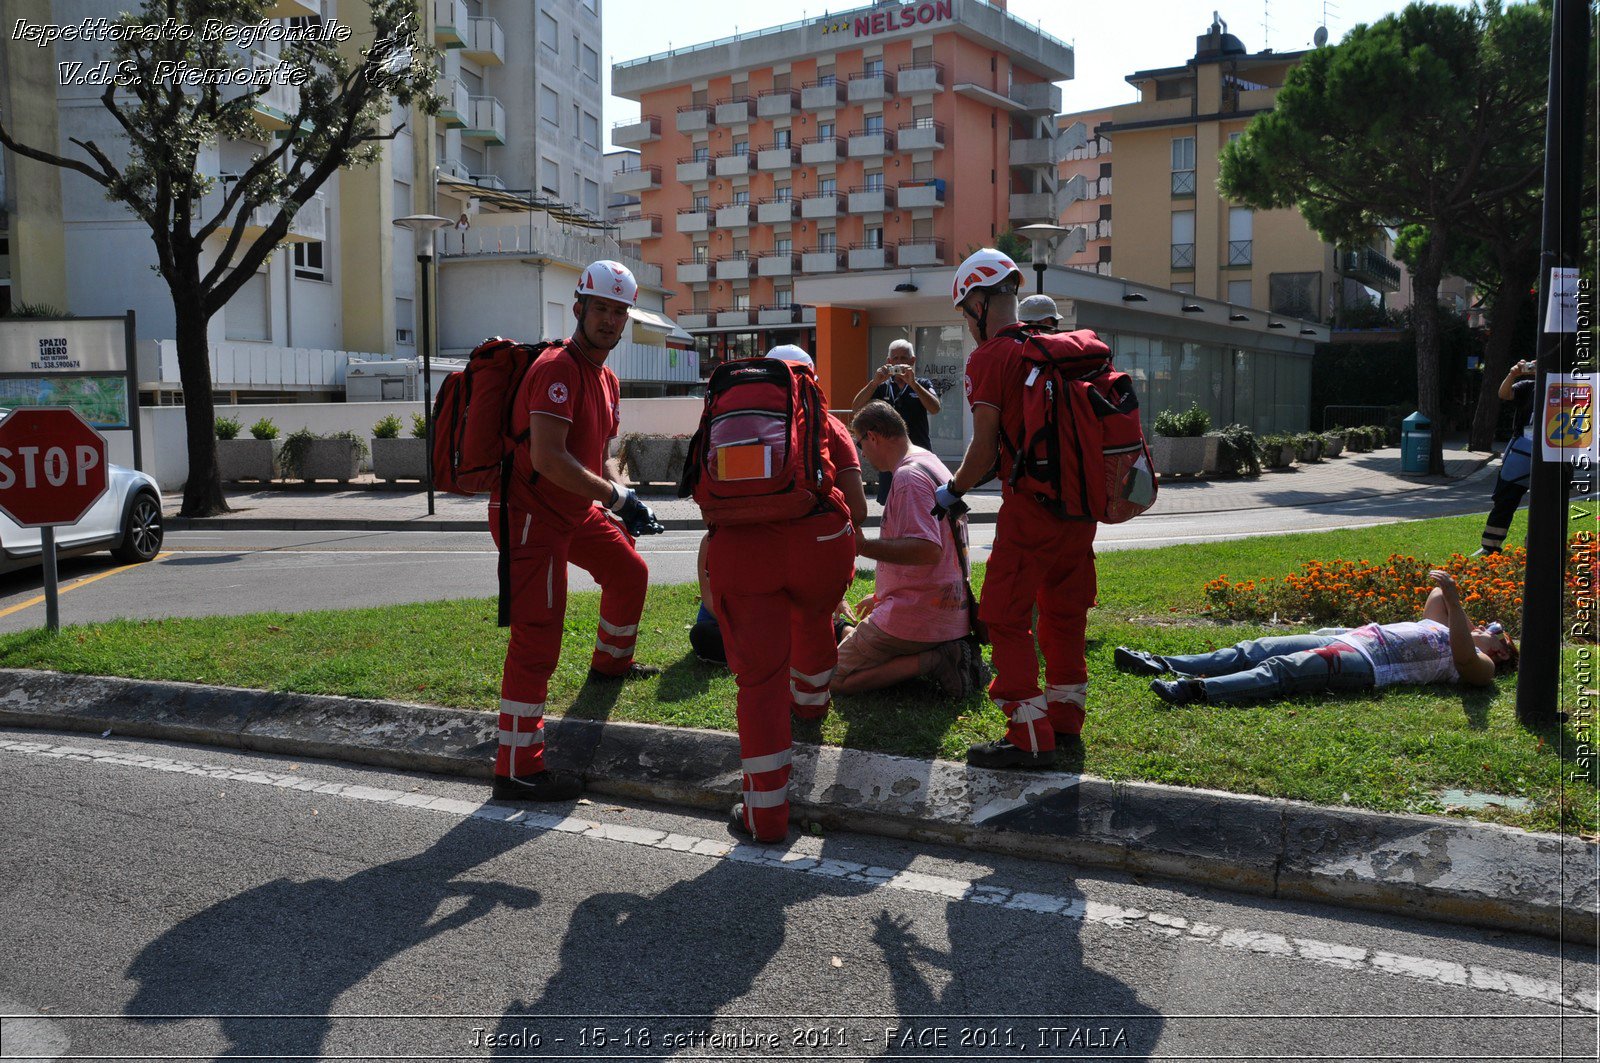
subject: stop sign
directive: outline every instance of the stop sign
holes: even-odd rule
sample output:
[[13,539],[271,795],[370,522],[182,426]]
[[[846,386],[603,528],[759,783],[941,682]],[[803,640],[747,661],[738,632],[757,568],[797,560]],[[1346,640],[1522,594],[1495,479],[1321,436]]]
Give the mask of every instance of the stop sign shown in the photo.
[[0,421],[0,510],[22,527],[40,527],[77,523],[108,488],[106,441],[73,409],[61,407],[15,408]]

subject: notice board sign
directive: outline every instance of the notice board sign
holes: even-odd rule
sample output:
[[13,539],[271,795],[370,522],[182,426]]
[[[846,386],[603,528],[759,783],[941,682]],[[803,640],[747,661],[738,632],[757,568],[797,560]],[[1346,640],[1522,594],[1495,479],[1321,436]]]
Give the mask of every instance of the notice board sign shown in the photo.
[[134,320],[132,311],[122,317],[0,320],[0,409],[31,407],[69,407],[98,431],[125,431],[131,433],[135,467],[143,467],[138,424],[138,387],[134,349]]

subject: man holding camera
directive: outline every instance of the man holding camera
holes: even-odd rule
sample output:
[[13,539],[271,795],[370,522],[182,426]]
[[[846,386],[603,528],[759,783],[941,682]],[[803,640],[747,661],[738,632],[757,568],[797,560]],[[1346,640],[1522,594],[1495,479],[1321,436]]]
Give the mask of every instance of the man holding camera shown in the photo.
[[1472,556],[1483,556],[1500,552],[1514,516],[1529,486],[1534,442],[1532,436],[1532,413],[1535,399],[1537,366],[1533,360],[1519,360],[1513,364],[1498,389],[1500,400],[1514,403],[1511,438],[1503,455],[1479,549]]
[[[852,400],[852,415],[859,413],[870,401],[878,400],[887,403],[899,414],[905,423],[910,445],[931,450],[929,416],[938,414],[943,408],[930,380],[914,376],[917,357],[914,347],[907,339],[897,339],[890,343],[885,361]],[[881,470],[876,501],[886,505],[892,476],[892,470]]]

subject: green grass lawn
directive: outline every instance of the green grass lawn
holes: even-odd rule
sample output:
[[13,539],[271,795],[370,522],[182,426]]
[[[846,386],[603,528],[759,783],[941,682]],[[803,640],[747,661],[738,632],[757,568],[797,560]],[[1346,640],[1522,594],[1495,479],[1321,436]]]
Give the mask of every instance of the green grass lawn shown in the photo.
[[[1111,650],[1124,643],[1167,654],[1203,651],[1250,637],[1305,629],[1214,623],[1203,616],[1202,584],[1222,572],[1236,579],[1282,575],[1312,557],[1381,558],[1397,551],[1437,560],[1474,549],[1483,518],[1466,516],[1342,531],[1104,554],[1100,559],[1100,601],[1089,626],[1090,710],[1083,751],[1063,765],[1111,779],[1136,779],[1395,811],[1450,812],[1440,793],[1454,789],[1528,799],[1526,810],[1491,808],[1462,813],[1540,830],[1598,831],[1593,771],[1579,761],[1577,722],[1534,732],[1515,720],[1515,678],[1481,690],[1440,686],[1291,700],[1251,707],[1166,707],[1147,691],[1148,680],[1115,673]],[[484,710],[495,708],[507,633],[496,627],[493,601],[475,600],[359,610],[114,623],[67,628],[55,639],[37,630],[0,637],[0,665],[418,702]],[[638,658],[666,669],[660,679],[597,690],[582,687],[597,617],[597,594],[572,595],[562,662],[551,682],[550,710],[585,717],[733,730],[735,685],[727,671],[698,663],[688,652],[686,630],[697,608],[695,587],[652,587],[640,633]],[[894,691],[835,700],[835,710],[823,724],[796,724],[796,738],[902,754],[960,759],[967,743],[1002,733],[1002,715],[982,697],[952,703],[919,682]],[[1576,704],[1579,655],[1595,648],[1571,646],[1564,655],[1563,701]],[[851,599],[867,594],[869,582],[858,580]]]

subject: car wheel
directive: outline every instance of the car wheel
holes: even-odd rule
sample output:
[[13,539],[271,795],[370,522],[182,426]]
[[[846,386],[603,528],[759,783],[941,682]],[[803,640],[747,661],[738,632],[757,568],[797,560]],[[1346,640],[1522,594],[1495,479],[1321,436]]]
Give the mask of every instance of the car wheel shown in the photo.
[[140,491],[128,509],[124,524],[121,544],[110,552],[117,560],[127,563],[140,563],[149,561],[159,552],[163,541],[163,529],[161,508],[155,496],[147,491]]

